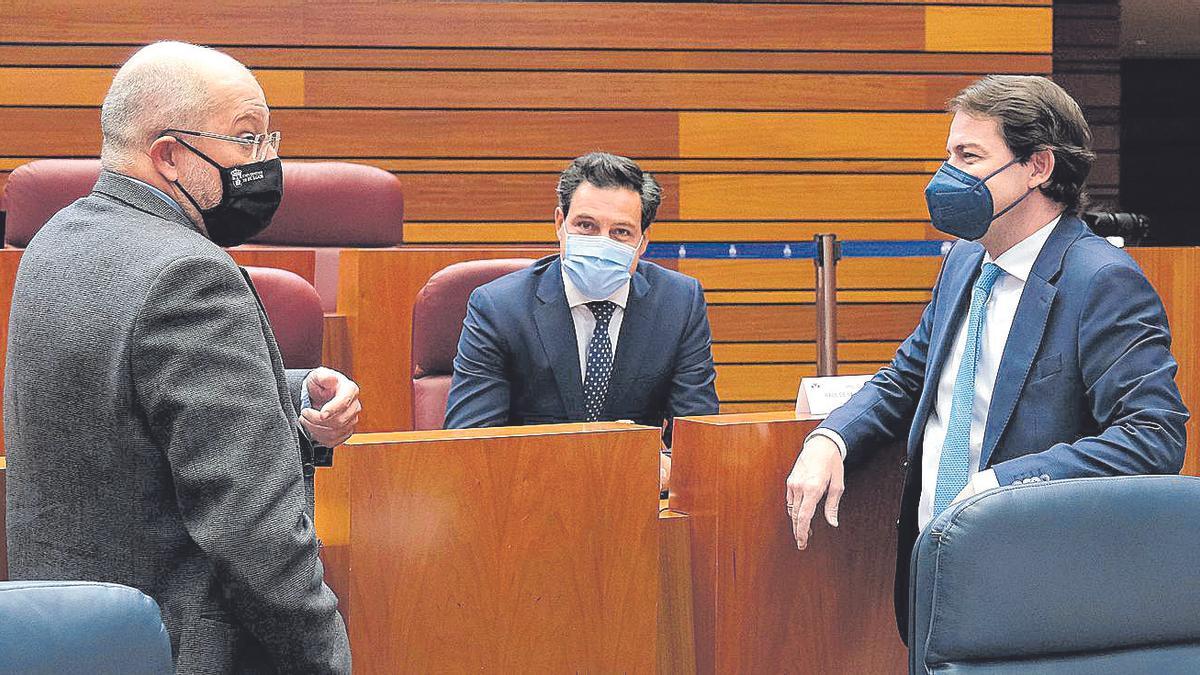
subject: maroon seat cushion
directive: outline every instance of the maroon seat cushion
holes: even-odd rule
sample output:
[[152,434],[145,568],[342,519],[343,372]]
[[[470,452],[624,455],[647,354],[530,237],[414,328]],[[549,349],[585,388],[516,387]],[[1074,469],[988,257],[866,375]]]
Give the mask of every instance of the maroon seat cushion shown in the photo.
[[[399,180],[392,174],[376,167],[338,162],[304,162],[284,161],[284,198],[270,226],[251,241],[257,243],[300,246],[379,247],[398,245],[402,241],[403,197]],[[12,171],[5,189],[6,243],[24,248],[40,228],[58,211],[91,191],[100,171],[99,160],[52,159],[29,162]]]
[[320,299],[312,285],[301,277],[289,271],[274,268],[256,267],[245,267],[261,300],[281,352],[285,368],[314,368],[321,365],[324,318]]
[[17,167],[10,175],[5,187],[4,201],[6,213],[5,230],[5,240],[8,245],[24,248],[37,232],[55,213],[90,193],[99,175],[100,169],[100,160],[58,159],[49,159],[30,162]]
[[437,430],[443,427],[445,414],[452,377],[449,373],[440,375],[427,375],[413,380],[413,430]]
[[440,429],[443,423],[453,364],[470,294],[474,289],[499,277],[525,268],[534,263],[533,259],[497,259],[469,261],[453,264],[434,274],[418,294],[413,310],[412,357],[414,429]]
[[289,161],[284,163],[284,198],[270,226],[252,240],[256,243],[301,246],[376,247],[394,246],[401,243],[404,199],[400,183],[396,176],[377,167],[340,162],[301,162]]

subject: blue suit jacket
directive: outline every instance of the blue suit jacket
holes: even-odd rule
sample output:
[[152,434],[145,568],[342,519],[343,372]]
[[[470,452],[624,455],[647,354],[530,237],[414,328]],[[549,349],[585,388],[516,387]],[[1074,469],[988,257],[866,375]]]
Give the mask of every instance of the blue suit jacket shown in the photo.
[[[1170,351],[1170,336],[1163,305],[1138,266],[1127,254],[1091,232],[1079,218],[1064,215],[1044,245],[1027,280],[1001,360],[986,423],[980,468],[993,468],[1001,486],[1028,479],[1045,480],[1108,475],[1178,473],[1184,459],[1188,414],[1174,380],[1177,364]],[[907,443],[906,477],[900,513],[896,595],[901,634],[906,635],[909,556],[918,531],[916,514],[921,487],[921,456],[924,430],[935,401],[941,371],[968,306],[970,289],[978,275],[984,254],[981,244],[960,241],[951,248],[919,325],[900,347],[892,362],[820,425],[838,432],[847,443],[849,461],[906,437]]]
[[[575,422],[586,420],[576,335],[565,293],[559,256],[555,255],[475,289],[471,295],[455,362],[444,427],[448,428]],[[695,279],[642,260],[632,276],[631,290],[619,334],[603,420],[627,419],[658,427],[678,416],[718,413],[710,330],[702,288]]]

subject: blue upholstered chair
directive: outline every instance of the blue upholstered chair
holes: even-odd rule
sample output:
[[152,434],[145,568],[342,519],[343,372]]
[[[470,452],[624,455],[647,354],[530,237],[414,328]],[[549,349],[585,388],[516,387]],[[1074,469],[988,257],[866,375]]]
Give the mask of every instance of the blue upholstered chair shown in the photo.
[[168,636],[155,601],[135,589],[115,584],[65,581],[0,581],[0,673],[43,674],[90,674],[155,675],[174,672]]
[[1006,673],[1085,674],[1128,673],[1200,673],[1200,479],[1180,476],[1145,476],[1064,480],[1006,487],[969,498],[943,512],[920,536],[913,553],[909,624],[910,672],[981,674]]

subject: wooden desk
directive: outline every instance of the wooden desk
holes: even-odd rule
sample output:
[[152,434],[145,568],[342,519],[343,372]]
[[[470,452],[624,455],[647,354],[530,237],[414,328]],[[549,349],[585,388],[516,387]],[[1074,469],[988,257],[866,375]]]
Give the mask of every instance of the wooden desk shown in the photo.
[[316,524],[324,542],[330,582],[347,612],[356,673],[445,672],[652,672],[656,665],[659,556],[657,477],[659,429],[624,424],[602,423],[489,429],[358,435],[336,453],[334,467],[318,471]]
[[895,627],[893,604],[896,517],[903,477],[901,451],[877,453],[867,464],[849,470],[840,511],[840,527],[835,531],[818,515],[808,550],[797,552],[785,506],[785,481],[805,436],[815,427],[817,420],[796,420],[790,412],[679,418],[675,426],[671,507],[690,514],[697,673],[904,673],[907,655]]

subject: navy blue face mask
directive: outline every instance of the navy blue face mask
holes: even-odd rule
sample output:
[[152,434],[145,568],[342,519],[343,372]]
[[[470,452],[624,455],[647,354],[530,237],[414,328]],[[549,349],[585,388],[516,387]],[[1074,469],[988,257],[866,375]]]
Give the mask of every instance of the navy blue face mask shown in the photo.
[[1034,189],[1029,190],[1021,197],[998,213],[993,214],[994,205],[992,196],[985,182],[1018,162],[1015,159],[983,178],[978,178],[947,163],[943,164],[933,176],[925,191],[925,195],[933,226],[940,231],[955,237],[971,241],[978,240],[986,234],[992,222],[1022,202]]

